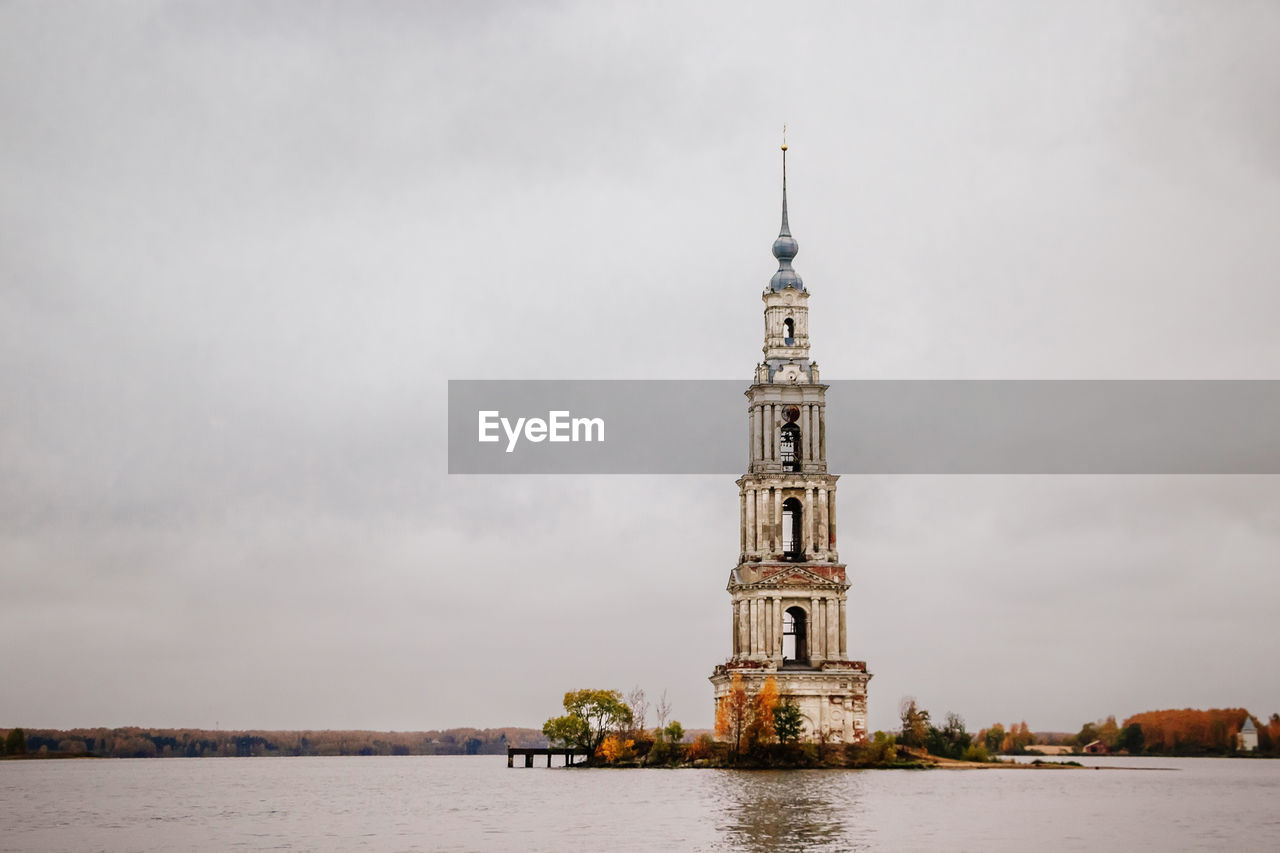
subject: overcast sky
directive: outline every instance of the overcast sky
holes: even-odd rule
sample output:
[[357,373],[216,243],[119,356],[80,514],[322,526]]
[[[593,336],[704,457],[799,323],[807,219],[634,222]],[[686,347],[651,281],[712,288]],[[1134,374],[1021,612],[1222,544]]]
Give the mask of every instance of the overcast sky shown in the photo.
[[[712,724],[710,670],[731,653],[728,573],[737,557],[737,492],[731,477],[449,477],[444,460],[447,378],[712,378],[749,380],[763,340],[760,293],[776,266],[768,250],[779,226],[779,128],[789,125],[791,222],[810,299],[813,352],[827,378],[1280,378],[1280,52],[1280,7],[1273,3],[385,4],[263,3],[26,4],[0,7],[0,726],[110,725],[408,729],[541,724],[573,687],[665,688],[687,727]],[[978,726],[1024,719],[1035,729],[1075,730],[1085,720],[1164,707],[1243,706],[1261,716],[1280,710],[1274,659],[1280,636],[1280,477],[853,477],[840,480],[840,554],[849,566],[850,653],[869,662],[871,725],[891,728],[904,694]]]

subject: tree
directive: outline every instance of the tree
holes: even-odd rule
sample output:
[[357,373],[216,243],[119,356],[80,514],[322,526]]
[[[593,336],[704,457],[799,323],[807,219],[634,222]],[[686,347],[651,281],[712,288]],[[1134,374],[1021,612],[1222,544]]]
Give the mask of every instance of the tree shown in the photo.
[[672,709],[667,696],[667,692],[665,688],[656,706],[655,712],[657,717],[658,729],[665,729],[670,718]]
[[1003,747],[1004,739],[1006,734],[1002,724],[996,723],[983,733],[982,739],[989,754],[994,754],[999,753]]
[[1029,746],[1034,742],[1034,737],[1025,721],[1021,721],[1017,726],[1011,724],[1010,730],[1006,738],[1009,747],[1004,751],[1014,754],[1024,754]]
[[942,750],[943,755],[953,758],[961,758],[972,743],[972,736],[966,731],[963,719],[956,713],[948,712],[945,723],[942,729],[937,730],[936,742]]
[[1258,748],[1260,752],[1267,753],[1274,753],[1276,746],[1276,739],[1275,732],[1280,731],[1280,721],[1277,721],[1276,715],[1273,714],[1270,722],[1264,723],[1260,720],[1255,724],[1258,732]]
[[1109,715],[1102,724],[1098,727],[1098,737],[1107,745],[1108,749],[1115,749],[1117,746],[1120,730],[1114,715]]
[[584,689],[565,693],[563,702],[566,712],[564,716],[548,719],[543,727],[543,732],[550,741],[569,747],[582,748],[594,756],[607,736],[611,733],[632,723],[632,713],[617,690],[602,690]]
[[599,749],[599,754],[611,764],[615,763],[619,758],[628,758],[632,757],[631,751],[636,743],[630,738],[624,740],[612,734],[604,738]]
[[732,741],[735,761],[740,752],[742,736],[748,722],[750,705],[741,674],[735,671],[731,678],[729,693],[719,698],[716,709],[715,730],[717,735],[728,738]]
[[927,710],[918,709],[915,697],[905,697],[900,704],[902,731],[901,743],[910,747],[923,747],[928,737],[929,725],[929,714]]
[[632,724],[636,730],[644,730],[646,726],[646,720],[649,706],[645,692],[638,684],[627,694],[626,703],[632,715]]
[[778,702],[779,696],[775,677],[770,676],[752,697],[750,708],[750,718],[745,732],[748,750],[757,745],[767,743],[775,737],[774,709]]
[[1140,723],[1130,723],[1121,730],[1117,740],[1117,747],[1131,754],[1140,754],[1144,747],[1144,734]]
[[757,745],[769,742],[775,736],[774,709],[778,702],[778,692],[776,678],[769,676],[757,691],[748,694],[740,672],[734,672],[731,678],[729,693],[719,698],[716,711],[716,734],[732,741],[735,761],[744,749],[750,750]]
[[676,746],[684,739],[685,733],[682,724],[678,721],[672,721],[664,727],[654,728],[654,742],[647,756],[647,763],[652,764],[664,764],[680,755]]
[[710,735],[704,733],[695,741],[689,745],[687,756],[689,760],[693,761],[710,759],[715,753],[714,742]]
[[654,728],[654,741],[646,756],[646,763],[651,765],[660,764],[666,764],[670,759],[672,751],[666,741],[663,728]]
[[1198,710],[1187,708],[1142,712],[1126,719],[1125,725],[1139,724],[1142,730],[1144,750],[1155,753],[1200,754],[1207,752],[1227,753],[1234,747],[1235,736],[1248,713],[1244,708]]
[[548,719],[541,730],[553,746],[557,745],[569,747],[587,748],[586,744],[590,743],[590,726],[584,718],[572,714]]
[[791,699],[785,699],[774,707],[774,725],[777,738],[783,743],[793,743],[799,740],[802,728],[803,718],[799,708]]
[[5,741],[5,752],[10,755],[21,755],[26,754],[26,737],[23,728],[14,728],[8,734]]
[[1212,749],[1219,752],[1226,752],[1236,748],[1235,737],[1235,732],[1230,731],[1226,720],[1220,718],[1210,721],[1209,745]]
[[872,739],[858,746],[865,762],[882,766],[895,762],[897,757],[896,752],[896,743],[894,737],[881,731],[876,731]]

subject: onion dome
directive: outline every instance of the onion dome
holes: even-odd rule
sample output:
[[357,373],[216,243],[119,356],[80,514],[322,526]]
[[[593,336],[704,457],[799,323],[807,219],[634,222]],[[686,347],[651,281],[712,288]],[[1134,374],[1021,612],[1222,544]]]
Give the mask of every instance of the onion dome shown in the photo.
[[803,281],[792,267],[791,262],[798,252],[798,243],[792,236],[789,229],[786,188],[786,156],[787,146],[785,140],[781,148],[783,155],[782,219],[780,232],[772,247],[772,253],[779,262],[779,268],[770,281],[770,290],[778,292],[790,287],[800,291],[804,290]]

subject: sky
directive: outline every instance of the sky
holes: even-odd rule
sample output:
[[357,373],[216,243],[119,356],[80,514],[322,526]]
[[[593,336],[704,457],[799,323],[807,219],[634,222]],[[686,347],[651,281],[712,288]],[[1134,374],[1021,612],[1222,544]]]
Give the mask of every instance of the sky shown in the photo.
[[[711,669],[731,654],[728,573],[737,557],[737,489],[727,476],[449,476],[445,459],[448,379],[750,379],[763,337],[761,291],[776,267],[781,126],[787,124],[790,220],[810,301],[812,347],[825,379],[1280,379],[1280,240],[1280,7],[1267,2],[841,3],[202,3],[56,4],[10,2],[0,15],[0,725],[413,729],[539,725],[579,686],[664,691],[686,728],[712,725]],[[1244,707],[1263,717],[1280,710],[1273,652],[1280,640],[1280,478],[1269,476],[845,476],[840,482],[840,556],[849,566],[850,655],[868,661],[871,727],[892,728],[903,696],[979,727],[1024,719],[1036,730],[1076,730],[1084,721],[1166,707]]]

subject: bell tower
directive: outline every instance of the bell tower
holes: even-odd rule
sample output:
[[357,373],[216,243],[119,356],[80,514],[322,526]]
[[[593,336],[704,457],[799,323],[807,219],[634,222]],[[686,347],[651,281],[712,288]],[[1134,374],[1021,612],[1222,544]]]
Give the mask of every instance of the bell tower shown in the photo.
[[867,737],[867,674],[865,662],[848,659],[847,640],[846,571],[838,558],[836,538],[836,476],[827,472],[826,450],[825,385],[820,383],[818,365],[810,359],[808,312],[809,293],[792,265],[799,246],[790,233],[786,187],[786,145],[783,141],[782,228],[771,249],[779,265],[764,291],[764,359],[755,368],[753,383],[746,391],[749,450],[747,472],[738,480],[740,511],[740,554],[727,586],[732,602],[732,656],[710,676],[717,703],[729,692],[732,675],[740,674],[749,693],[759,689],[768,677],[775,677],[780,696],[795,703],[802,713],[805,739],[850,743]]

